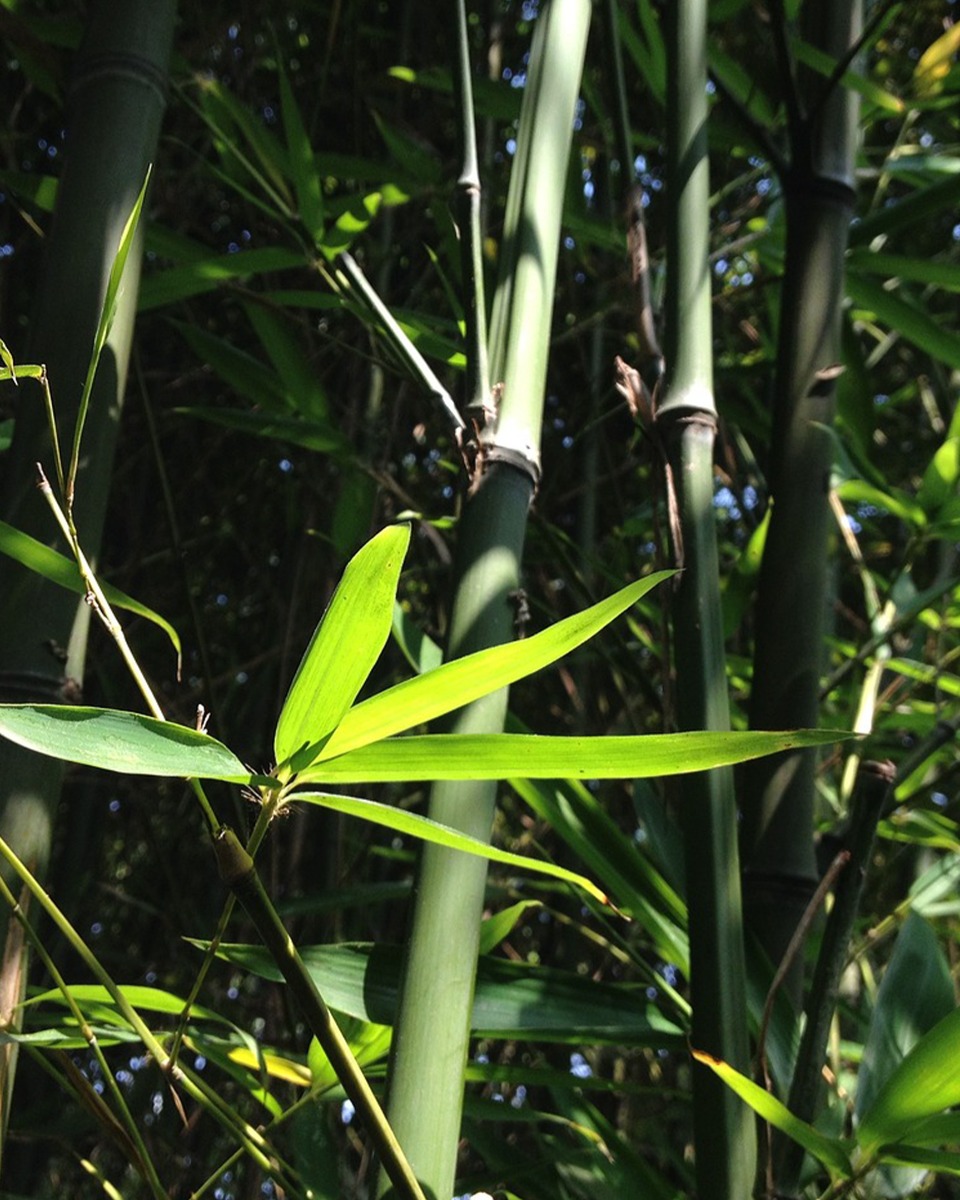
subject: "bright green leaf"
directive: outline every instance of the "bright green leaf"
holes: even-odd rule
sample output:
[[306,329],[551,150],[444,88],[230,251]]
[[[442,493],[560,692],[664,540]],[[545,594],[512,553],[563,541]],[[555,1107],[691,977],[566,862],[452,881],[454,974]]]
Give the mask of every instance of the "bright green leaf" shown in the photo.
[[764,1120],[794,1140],[827,1167],[834,1178],[850,1179],[854,1173],[846,1148],[840,1141],[826,1137],[809,1124],[794,1116],[779,1099],[724,1062],[698,1050],[692,1050],[693,1056],[716,1073],[740,1098]]
[[387,527],[367,543],[348,564],[333,597],[308,646],[286,698],[277,725],[274,745],[278,764],[307,746],[323,741],[336,728],[366,680],[390,634],[397,584],[411,533],[409,525]]
[[918,96],[930,96],[941,91],[950,72],[953,58],[960,50],[960,23],[949,24],[946,30],[928,46],[918,61],[914,70],[914,78]]
[[960,1057],[960,1009],[955,1009],[923,1036],[888,1079],[862,1119],[857,1134],[857,1139],[866,1154],[876,1151],[881,1144],[909,1140],[912,1127],[923,1119],[960,1103],[960,1072],[956,1069]]
[[[923,1035],[954,1008],[954,994],[950,971],[932,927],[920,916],[911,911],[899,933],[877,994],[858,1076],[855,1111],[857,1117],[869,1110],[883,1086]],[[912,1195],[922,1179],[922,1172],[885,1167],[878,1172],[885,1184],[878,1189],[884,1195]],[[917,1140],[911,1127],[910,1141]]]
[[[394,686],[349,710],[319,757],[327,759],[427,722],[541,669],[578,647],[662,581],[672,576],[672,571],[656,572],[634,583],[588,609],[574,615],[533,636],[515,642],[487,649],[445,664],[435,670]],[[324,782],[323,776],[303,777],[303,782]]]
[[956,495],[958,480],[960,480],[960,438],[953,437],[946,440],[938,447],[925,471],[917,497],[918,502],[928,514],[935,515],[946,501]]
[[330,794],[296,791],[289,799],[298,802],[302,801],[360,818],[370,822],[422,840],[531,872],[564,880],[587,892],[602,904],[608,904],[607,896],[593,883],[584,876],[555,864],[498,849],[487,843],[461,833],[447,826],[406,810],[364,799]]
[[259,781],[226,746],[209,736],[189,728],[136,713],[87,707],[25,704],[2,704],[0,708],[0,734],[20,745],[48,756],[75,763],[123,773],[164,777],[198,777],[244,783]]
[[708,770],[791,749],[828,744],[853,735],[839,731],[817,730],[780,732],[756,731],[691,732],[661,735],[577,737],[500,734],[450,734],[409,736],[382,740],[335,757],[316,760],[297,776],[300,783],[396,782],[459,779],[502,779],[516,776],[531,779],[625,779],[659,777]]
[[319,248],[330,261],[351,246],[358,236],[366,230],[378,212],[382,199],[381,192],[372,192],[357,197],[352,200],[349,208],[339,216],[333,226],[328,229],[321,240]]
[[926,514],[923,508],[902,490],[894,488],[881,489],[861,479],[851,477],[837,486],[837,493],[840,499],[848,503],[873,505],[893,514],[915,529],[922,529],[926,524]]
[[526,900],[515,903],[483,920],[480,932],[479,954],[491,954],[510,934],[529,910],[542,908],[541,902],[534,900]]
[[393,636],[410,665],[419,675],[442,666],[443,656],[440,646],[420,629],[397,601],[394,607]]
[[[167,991],[143,985],[118,985],[117,991],[137,1010],[180,1016],[186,1007],[182,997]],[[126,1023],[126,1019],[122,1016],[110,991],[101,985],[89,984],[70,984],[69,988],[70,996],[84,1012],[94,1008],[110,1013],[115,1021]],[[24,1000],[24,1008],[45,1003],[67,1004],[66,996],[58,989],[53,989]],[[190,1015],[198,1019],[211,1020],[228,1024],[228,1020],[211,1009],[195,1004],[190,1007]]]
[[12,354],[6,344],[1,338],[0,340],[0,360],[9,374],[6,377],[12,380],[15,384],[17,380],[17,375],[14,360]]

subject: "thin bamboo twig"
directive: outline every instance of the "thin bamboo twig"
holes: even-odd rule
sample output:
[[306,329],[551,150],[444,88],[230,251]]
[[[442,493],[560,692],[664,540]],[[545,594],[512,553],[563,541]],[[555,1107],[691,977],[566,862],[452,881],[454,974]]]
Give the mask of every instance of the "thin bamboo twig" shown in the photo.
[[[769,987],[760,1023],[755,1054],[755,1060],[767,1091],[774,1095],[773,1081],[770,1076],[766,1054],[766,1039],[772,1017],[776,997],[792,969],[795,959],[800,952],[815,918],[840,873],[850,860],[850,850],[841,850],[834,858],[809,903]],[[766,1128],[766,1173],[768,1193],[772,1196],[775,1192],[775,1185],[772,1150],[772,1127],[768,1124]]]
[[[855,795],[850,827],[845,841],[850,863],[840,879],[819,952],[806,1008],[806,1017],[788,1102],[789,1109],[802,1120],[812,1122],[816,1111],[824,1054],[836,1004],[839,983],[849,950],[851,935],[865,878],[877,825],[895,778],[895,768],[891,762],[864,762],[860,767],[859,787]],[[804,1155],[803,1147],[785,1138],[782,1147],[782,1156],[776,1175],[777,1188],[789,1195],[796,1188]]]
[[339,269],[335,278],[341,289],[353,289],[362,302],[381,324],[390,345],[434,400],[442,408],[455,432],[466,430],[466,423],[460,414],[449,392],[436,376],[432,369],[401,328],[349,252],[343,251],[336,258]]
[[77,931],[5,840],[0,837],[0,856],[6,861],[56,926],[98,983],[104,987],[123,1019],[127,1021],[168,1079],[180,1086],[195,1100],[200,1103],[228,1130],[239,1139],[253,1159],[266,1170],[273,1171],[277,1168],[271,1157],[274,1153],[260,1132],[243,1120],[215,1090],[187,1069],[175,1064],[160,1040],[149,1027]]
[[454,6],[456,29],[455,83],[459,98],[457,123],[461,164],[457,187],[466,332],[467,377],[466,382],[467,411],[481,429],[491,413],[491,404],[482,247],[482,189],[477,148],[468,33],[465,5],[457,2]]
[[[56,988],[61,992],[82,1036],[100,1066],[102,1075],[120,1113],[118,1132],[132,1162],[138,1169],[156,1198],[165,1200],[167,1194],[158,1176],[148,1149],[112,1070],[107,1062],[96,1035],[77,1004],[69,987],[29,920],[23,907],[0,875],[0,897],[6,902],[14,919],[18,921],[32,947],[53,981]],[[116,1117],[110,1112],[111,1121],[117,1121]]]

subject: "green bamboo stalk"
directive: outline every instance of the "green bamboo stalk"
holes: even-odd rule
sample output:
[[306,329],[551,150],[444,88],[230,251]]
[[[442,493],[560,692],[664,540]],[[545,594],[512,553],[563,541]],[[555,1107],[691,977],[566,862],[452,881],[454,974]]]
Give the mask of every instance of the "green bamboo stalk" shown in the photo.
[[[708,244],[709,222],[709,171],[707,151],[707,0],[679,0],[667,7],[668,101],[668,175],[672,201],[668,223],[666,317],[666,387],[657,418],[677,492],[683,568],[673,608],[678,723],[681,729],[728,730],[729,716],[713,489],[713,452],[717,421],[712,386],[712,330]],[[681,784],[691,956],[692,1045],[748,1071],[744,952],[737,847],[737,818],[732,773],[728,768],[688,777]],[[756,1164],[755,1124],[751,1112],[709,1071],[699,1065],[693,1067],[694,1121],[697,1191],[700,1200],[739,1200],[751,1194]]]
[[[133,208],[155,151],[165,100],[165,82],[176,10],[173,0],[142,0],[121,6],[99,2],[91,12],[68,106],[68,143],[53,224],[48,240],[29,345],[22,357],[46,364],[61,431],[73,430],[111,267],[125,222]],[[83,672],[89,609],[74,596],[5,560],[0,600],[0,698],[57,702],[76,695]],[[127,264],[119,309],[97,375],[84,440],[84,464],[79,473],[75,519],[93,560],[99,547],[135,310],[140,256],[135,246]],[[52,823],[62,777],[62,765],[52,759],[42,761],[7,742],[0,749],[0,834],[41,877],[49,859]],[[51,462],[51,449],[43,407],[23,395],[4,475],[0,511],[8,522],[50,544],[58,536],[36,487],[36,462]],[[13,1051],[8,1047],[3,1070],[2,1121],[5,1130],[13,1075]],[[8,981],[15,995],[23,975],[22,963],[11,965]],[[9,920],[0,913],[0,939],[5,938]]]
[[[500,404],[479,430],[477,464],[461,522],[447,658],[453,658],[513,638],[514,612],[509,596],[518,586],[527,515],[539,472],[539,441],[562,207],[575,104],[582,70],[591,7],[588,0],[551,0],[537,19],[507,205],[500,276],[491,325],[491,379],[502,384]],[[447,1200],[454,1186],[486,864],[434,846],[426,846],[421,861],[389,1079],[388,1117],[424,1188],[439,1200]],[[429,816],[474,836],[489,841],[496,797],[496,785],[468,782],[438,784],[432,789]],[[497,732],[503,729],[508,697],[505,689],[463,709],[449,726],[458,732]],[[387,1194],[387,1182],[381,1177],[378,1194]]]
[[[828,540],[831,517],[827,500],[833,448],[828,430],[834,411],[833,369],[840,356],[840,323],[845,249],[854,200],[853,169],[857,111],[856,95],[835,85],[825,97],[823,78],[801,70],[797,75],[798,94],[790,100],[791,163],[784,177],[787,238],[773,402],[773,432],[768,477],[773,504],[763,557],[757,600],[751,726],[768,729],[815,726],[818,722],[819,688],[826,628]],[[772,758],[743,770],[741,847],[743,856],[746,921],[773,963],[779,962],[818,882],[813,849],[815,754],[801,751]],[[860,0],[819,0],[803,5],[801,33],[805,40],[839,59],[856,39],[861,22]],[[802,981],[798,971],[787,984],[795,1006],[799,1006]]]

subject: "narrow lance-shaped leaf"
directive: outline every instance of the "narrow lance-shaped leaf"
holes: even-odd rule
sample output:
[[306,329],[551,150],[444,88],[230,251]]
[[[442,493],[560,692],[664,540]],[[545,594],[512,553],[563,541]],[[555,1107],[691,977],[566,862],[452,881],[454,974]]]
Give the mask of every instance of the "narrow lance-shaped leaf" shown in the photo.
[[409,526],[386,527],[351,559],[302,660],[281,711],[275,735],[275,751],[278,763],[283,763],[305,746],[322,741],[337,727],[368,676],[390,634],[397,585],[410,534]]
[[855,304],[868,308],[883,322],[933,357],[954,368],[960,368],[960,337],[951,327],[938,324],[926,311],[908,302],[895,293],[886,291],[882,285],[861,276],[850,275],[847,281],[847,290]]
[[126,774],[217,779],[231,782],[268,784],[272,781],[252,774],[228,748],[214,738],[183,726],[135,713],[88,707],[23,704],[0,704],[0,734],[28,749],[62,760]]
[[[86,592],[86,585],[75,562],[62,555],[30,536],[0,521],[0,551],[45,578],[81,595]],[[111,606],[134,613],[155,624],[165,632],[176,652],[179,664],[181,652],[180,639],[174,627],[156,612],[108,584],[101,582],[100,586]]]
[[822,1134],[812,1126],[793,1115],[779,1099],[724,1062],[694,1049],[693,1056],[712,1070],[751,1108],[765,1121],[797,1142],[827,1167],[833,1177],[848,1179],[854,1174],[851,1162],[843,1144]]
[[524,870],[563,880],[581,888],[603,904],[609,903],[605,893],[586,877],[558,865],[501,850],[440,823],[402,809],[361,798],[310,792],[295,792],[292,798],[299,802],[306,802],[349,815],[359,817],[372,823],[427,841]]
[[69,501],[72,497],[79,461],[81,441],[94,381],[100,358],[116,316],[120,289],[125,269],[138,227],[143,204],[150,178],[149,168],[143,184],[122,231],[117,251],[111,269],[79,407],[66,485],[66,494]]
[[323,234],[323,198],[320,180],[309,138],[287,74],[283,67],[282,60],[278,54],[278,68],[281,102],[281,110],[291,172],[296,192],[300,219],[314,242],[318,244]]
[[[581,645],[672,573],[664,570],[641,579],[595,605],[562,621],[531,637],[481,651],[450,662],[416,678],[404,682],[369,699],[347,712],[333,735],[317,757],[325,760],[416,726],[454,710],[537,671]],[[320,775],[308,777],[320,781]]]
[[833,730],[779,731],[689,732],[661,735],[578,737],[501,734],[457,734],[410,736],[379,741],[334,758],[317,761],[296,776],[300,783],[346,783],[459,779],[548,778],[647,778],[703,771],[795,748],[828,744],[853,735]]

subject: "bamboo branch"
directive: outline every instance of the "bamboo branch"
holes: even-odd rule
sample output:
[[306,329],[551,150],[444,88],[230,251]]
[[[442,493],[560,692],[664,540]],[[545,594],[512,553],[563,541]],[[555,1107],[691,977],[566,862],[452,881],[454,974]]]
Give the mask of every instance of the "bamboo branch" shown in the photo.
[[299,1004],[310,1028],[326,1054],[347,1094],[365,1125],[382,1163],[401,1200],[427,1200],[396,1138],[378,1101],[327,1005],[264,889],[253,860],[230,827],[221,826],[213,841],[221,878],[245,909]]

